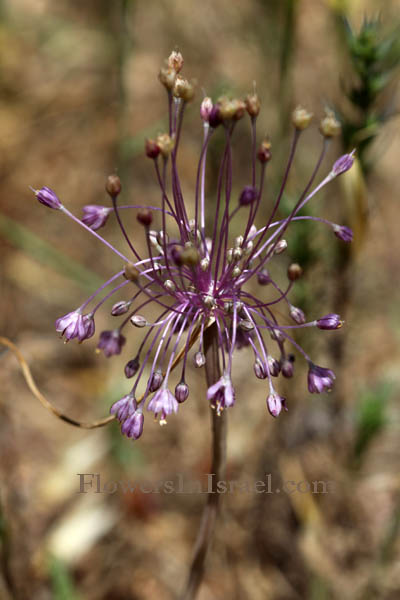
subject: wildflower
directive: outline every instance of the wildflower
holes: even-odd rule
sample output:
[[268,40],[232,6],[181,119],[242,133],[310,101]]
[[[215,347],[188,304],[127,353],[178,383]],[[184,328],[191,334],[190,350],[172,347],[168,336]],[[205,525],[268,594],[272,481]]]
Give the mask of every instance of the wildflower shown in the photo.
[[321,367],[310,363],[309,367],[308,376],[308,389],[310,393],[321,393],[325,391],[330,391],[333,385],[335,378],[333,371],[327,368]]
[[83,213],[82,222],[89,226],[93,230],[97,230],[105,226],[108,219],[110,213],[112,209],[107,207],[95,205],[86,205],[83,209]]
[[[290,225],[304,219],[330,226],[339,239],[351,242],[352,234],[349,229],[313,215],[306,215],[304,209],[326,185],[353,166],[354,153],[346,154],[337,160],[324,177],[316,182],[329,137],[338,132],[339,124],[330,112],[321,124],[322,148],[302,191],[282,219],[278,217],[286,183],[290,177],[295,156],[312,116],[306,109],[297,108],[292,117],[293,137],[282,185],[272,202],[268,217],[258,223],[270,200],[265,195],[267,165],[272,158],[270,141],[266,138],[257,145],[257,122],[261,102],[255,92],[243,100],[224,97],[214,101],[206,97],[201,104],[199,124],[203,131],[192,204],[185,197],[180,178],[177,158],[182,138],[184,113],[194,93],[194,86],[180,74],[184,58],[176,51],[158,76],[166,91],[169,117],[167,132],[145,142],[145,154],[150,159],[160,194],[160,205],[150,207],[143,205],[119,206],[121,182],[115,174],[105,182],[110,206],[85,206],[82,221],[73,215],[49,187],[34,192],[40,202],[51,208],[55,208],[83,228],[110,250],[119,260],[118,269],[76,310],[58,319],[56,329],[67,339],[85,340],[94,334],[96,312],[109,301],[112,318],[121,318],[118,328],[101,332],[97,348],[107,357],[123,353],[130,323],[136,326],[132,338],[141,337],[136,355],[124,364],[125,377],[133,382],[131,391],[112,405],[111,411],[121,422],[121,432],[136,440],[142,433],[145,407],[159,416],[161,425],[189,396],[186,372],[189,354],[198,369],[205,365],[205,333],[208,327],[214,327],[223,375],[207,392],[208,401],[218,414],[235,403],[233,356],[244,346],[252,352],[255,377],[268,388],[267,408],[275,418],[286,406],[286,401],[275,390],[271,380],[280,376],[288,378],[294,375],[294,356],[287,351],[292,345],[309,363],[308,388],[312,394],[330,389],[336,376],[328,369],[317,366],[291,335],[298,328],[338,329],[342,323],[338,315],[330,314],[308,323],[302,310],[292,305],[289,299],[290,291],[303,272],[297,263],[287,264],[281,255],[288,250],[287,233]],[[251,133],[249,180],[238,196],[235,192],[233,159],[236,123],[247,114]],[[216,128],[220,126],[223,143],[217,188],[209,191],[206,184],[208,153]],[[124,246],[120,250],[96,232],[106,224],[111,211],[115,214]],[[132,238],[125,224],[122,208],[136,210],[137,230]],[[287,325],[279,323],[283,303],[295,323]],[[168,390],[172,371],[179,367],[174,394]],[[111,300],[114,294],[124,292],[124,299]],[[259,283],[258,293],[249,285],[250,281]],[[145,389],[139,398],[138,388],[141,383]],[[140,235],[144,245],[133,243]],[[83,314],[92,303],[91,312]]]
[[56,322],[56,331],[61,333],[61,336],[65,338],[66,341],[76,338],[81,342],[93,336],[95,331],[95,326],[92,314],[82,315],[78,309],[77,311],[73,311],[60,318]]

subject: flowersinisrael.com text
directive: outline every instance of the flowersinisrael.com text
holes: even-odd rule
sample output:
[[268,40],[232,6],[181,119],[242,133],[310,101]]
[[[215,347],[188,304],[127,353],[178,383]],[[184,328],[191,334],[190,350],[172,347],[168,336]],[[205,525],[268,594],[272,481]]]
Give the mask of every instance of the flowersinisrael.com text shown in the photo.
[[279,485],[274,485],[271,474],[266,473],[263,480],[224,480],[216,481],[216,474],[208,474],[201,480],[186,480],[183,474],[179,473],[172,479],[148,482],[129,480],[105,480],[100,473],[78,473],[78,493],[104,493],[108,494],[121,493],[125,494],[137,492],[147,494],[153,493],[160,494],[205,494],[210,493],[223,494],[240,493],[275,494],[284,493],[288,494],[303,493],[323,494],[335,492],[335,482],[331,481],[316,480],[310,481],[305,480],[299,481],[290,480],[286,481],[279,481]]

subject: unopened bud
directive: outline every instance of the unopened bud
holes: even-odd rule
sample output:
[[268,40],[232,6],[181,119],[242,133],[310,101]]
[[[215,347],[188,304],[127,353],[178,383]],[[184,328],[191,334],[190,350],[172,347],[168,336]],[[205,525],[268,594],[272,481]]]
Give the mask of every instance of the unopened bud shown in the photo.
[[239,276],[242,272],[241,268],[239,266],[235,266],[233,269],[232,273],[233,277],[239,277]]
[[271,144],[268,140],[264,140],[261,144],[258,150],[257,155],[259,161],[264,164],[268,162],[271,158]]
[[286,357],[281,360],[281,371],[282,375],[286,378],[290,378],[293,377],[294,371],[294,359],[293,355],[288,355],[290,356],[286,358]]
[[205,123],[209,123],[209,119],[211,112],[213,108],[213,104],[211,98],[209,97],[205,97],[201,103],[200,112],[201,117],[204,122]]
[[329,109],[326,109],[326,116],[321,120],[320,127],[320,131],[324,137],[330,138],[339,135],[341,131],[341,125],[334,115],[333,111]]
[[259,284],[262,285],[267,285],[271,283],[271,278],[267,269],[263,268],[262,271],[258,272],[257,275],[257,279]]
[[124,268],[124,277],[128,280],[133,282],[137,281],[140,275],[140,271],[131,263],[127,263]]
[[161,152],[164,157],[168,157],[171,153],[174,147],[174,139],[167,134],[161,134],[157,137],[156,142],[159,147]]
[[161,386],[163,379],[163,375],[161,369],[156,369],[153,374],[151,378],[149,386],[149,390],[150,392],[154,392],[158,390]]
[[142,328],[148,325],[148,321],[143,316],[139,315],[133,315],[130,320],[131,322],[135,327]]
[[280,362],[271,356],[268,356],[268,362],[269,372],[271,376],[276,377],[279,375],[280,369]]
[[299,279],[302,275],[303,271],[302,267],[299,264],[295,263],[291,263],[293,264],[289,265],[287,275],[288,273],[288,279],[291,281],[295,281]]
[[120,178],[116,175],[109,175],[106,182],[105,188],[108,194],[113,198],[114,198],[120,194],[121,190],[121,183]]
[[111,315],[114,316],[119,316],[124,314],[128,311],[131,304],[131,302],[122,301],[118,301],[120,302],[115,303],[112,308],[111,311]]
[[140,366],[139,359],[138,357],[134,357],[136,358],[130,360],[125,366],[124,370],[125,374],[126,377],[129,378],[133,377],[138,371]]
[[151,225],[153,218],[152,212],[151,210],[147,208],[143,208],[138,211],[137,216],[137,221],[141,224],[146,227],[148,227]]
[[170,55],[168,59],[168,67],[175,70],[176,73],[179,73],[183,67],[184,61],[182,54],[177,50],[173,50]]
[[238,326],[239,327],[244,331],[248,332],[253,330],[254,328],[254,324],[251,320],[247,319],[243,319],[239,321]]
[[166,280],[164,284],[165,288],[171,293],[173,293],[176,291],[176,287],[175,283],[171,280]]
[[210,112],[208,120],[210,127],[214,129],[219,126],[222,122],[222,118],[220,112],[220,107],[218,104],[214,104]]
[[181,255],[181,263],[187,266],[192,267],[196,266],[199,262],[200,258],[198,250],[194,247],[186,247],[182,250]]
[[287,248],[287,242],[285,239],[281,239],[276,245],[274,249],[274,254],[278,255],[279,254],[283,253]]
[[160,154],[160,148],[156,141],[152,139],[146,139],[145,144],[145,152],[147,157],[154,159]]
[[302,130],[306,129],[309,125],[313,116],[312,114],[302,107],[298,105],[292,114],[292,122],[297,130]]
[[242,258],[243,252],[241,248],[240,247],[236,247],[233,249],[232,256],[233,260],[238,261]]
[[207,258],[203,258],[200,262],[200,266],[201,270],[205,272],[206,271],[208,270],[210,263],[209,259]]
[[164,86],[167,90],[171,90],[174,86],[175,80],[177,75],[175,69],[170,67],[165,67],[160,69],[159,76],[158,75],[159,80]]
[[291,306],[290,311],[290,315],[293,320],[298,324],[301,325],[305,323],[306,321],[305,315],[303,311],[299,308],[294,306]]
[[275,328],[270,330],[270,335],[271,339],[272,339],[279,342],[283,342],[285,338],[284,337],[284,336],[280,330]]
[[258,195],[258,191],[256,187],[250,186],[249,185],[244,187],[239,197],[239,205],[242,206],[247,206],[251,204],[257,199]]
[[260,107],[261,105],[260,100],[257,94],[253,93],[254,94],[249,94],[246,98],[245,103],[248,114],[252,117],[257,117],[260,111]]
[[198,351],[194,356],[194,364],[196,368],[200,368],[204,366],[206,361],[205,356],[201,351]]
[[175,80],[173,91],[173,95],[178,98],[180,98],[186,102],[192,100],[194,96],[194,85],[184,78],[178,75]]
[[188,398],[189,394],[189,389],[187,385],[184,381],[182,381],[176,386],[175,391],[175,396],[178,402],[182,403]]
[[257,358],[253,366],[255,375],[259,379],[264,379],[267,377],[267,373],[264,364]]

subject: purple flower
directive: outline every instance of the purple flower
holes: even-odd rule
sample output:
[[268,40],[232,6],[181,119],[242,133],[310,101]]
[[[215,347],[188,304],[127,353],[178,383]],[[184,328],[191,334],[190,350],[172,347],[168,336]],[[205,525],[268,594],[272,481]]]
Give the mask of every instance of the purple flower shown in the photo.
[[213,108],[213,106],[212,99],[208,97],[205,97],[201,103],[200,112],[201,117],[204,122],[204,123],[208,123],[211,112]]
[[45,186],[38,190],[33,190],[39,202],[50,208],[54,209],[58,209],[62,208],[62,204],[55,193],[51,188]]
[[73,311],[58,319],[57,320],[55,325],[56,327],[56,331],[61,333],[65,338],[68,341],[72,339],[77,338],[80,342],[93,336],[95,331],[95,324],[92,314],[83,315],[78,311]]
[[209,387],[207,393],[207,397],[211,404],[212,408],[216,408],[218,414],[220,414],[224,408],[228,408],[234,405],[235,401],[235,394],[231,379],[228,375],[223,375],[216,383]]
[[106,357],[110,357],[113,355],[117,355],[121,353],[122,348],[126,341],[126,339],[117,329],[110,331],[105,331],[101,332],[99,342],[97,348],[102,349]]
[[350,228],[346,226],[342,226],[335,224],[334,223],[333,228],[334,234],[341,240],[347,243],[348,243],[352,242],[353,238],[353,232]]
[[353,165],[354,161],[354,157],[355,149],[350,154],[346,154],[340,157],[334,164],[332,170],[333,176],[337,176],[344,173],[350,169]]
[[268,410],[273,417],[278,417],[283,408],[286,412],[288,410],[286,406],[286,399],[274,392],[273,392],[268,395],[267,400],[267,406]]
[[132,392],[124,396],[113,404],[110,409],[110,413],[116,415],[117,420],[121,422],[121,423],[136,411],[137,405],[136,400]]
[[154,412],[156,418],[160,413],[160,425],[166,424],[166,416],[177,412],[179,404],[175,397],[167,388],[163,386],[160,390],[158,390],[148,404],[147,410]]
[[321,393],[325,391],[330,391],[335,380],[335,376],[332,370],[315,365],[312,362],[309,366],[308,377],[308,389],[310,393]]
[[126,418],[121,427],[121,432],[129,438],[138,439],[142,435],[144,422],[144,415],[140,406],[135,412]]
[[326,330],[335,330],[343,326],[343,321],[341,320],[339,315],[331,313],[324,316],[316,321],[316,324],[319,329]]
[[97,230],[104,226],[108,219],[110,213],[112,209],[103,206],[93,205],[87,205],[83,207],[83,214],[82,221],[93,230]]

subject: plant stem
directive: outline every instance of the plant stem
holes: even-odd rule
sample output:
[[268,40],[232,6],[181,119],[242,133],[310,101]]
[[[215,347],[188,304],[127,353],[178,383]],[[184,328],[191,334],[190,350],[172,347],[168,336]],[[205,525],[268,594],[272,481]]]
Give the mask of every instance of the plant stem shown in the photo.
[[[193,600],[196,596],[204,576],[205,571],[206,559],[214,537],[215,526],[220,504],[220,495],[217,490],[217,482],[225,479],[226,459],[226,444],[227,422],[226,414],[224,410],[219,417],[214,409],[210,409],[211,413],[212,437],[212,463],[211,472],[213,476],[211,492],[208,493],[206,504],[204,508],[193,552],[193,556],[188,578],[184,592],[181,596],[181,600]],[[207,385],[210,386],[218,380],[221,375],[218,352],[218,331],[215,323],[206,330],[204,336],[204,348],[206,359],[206,375]]]

